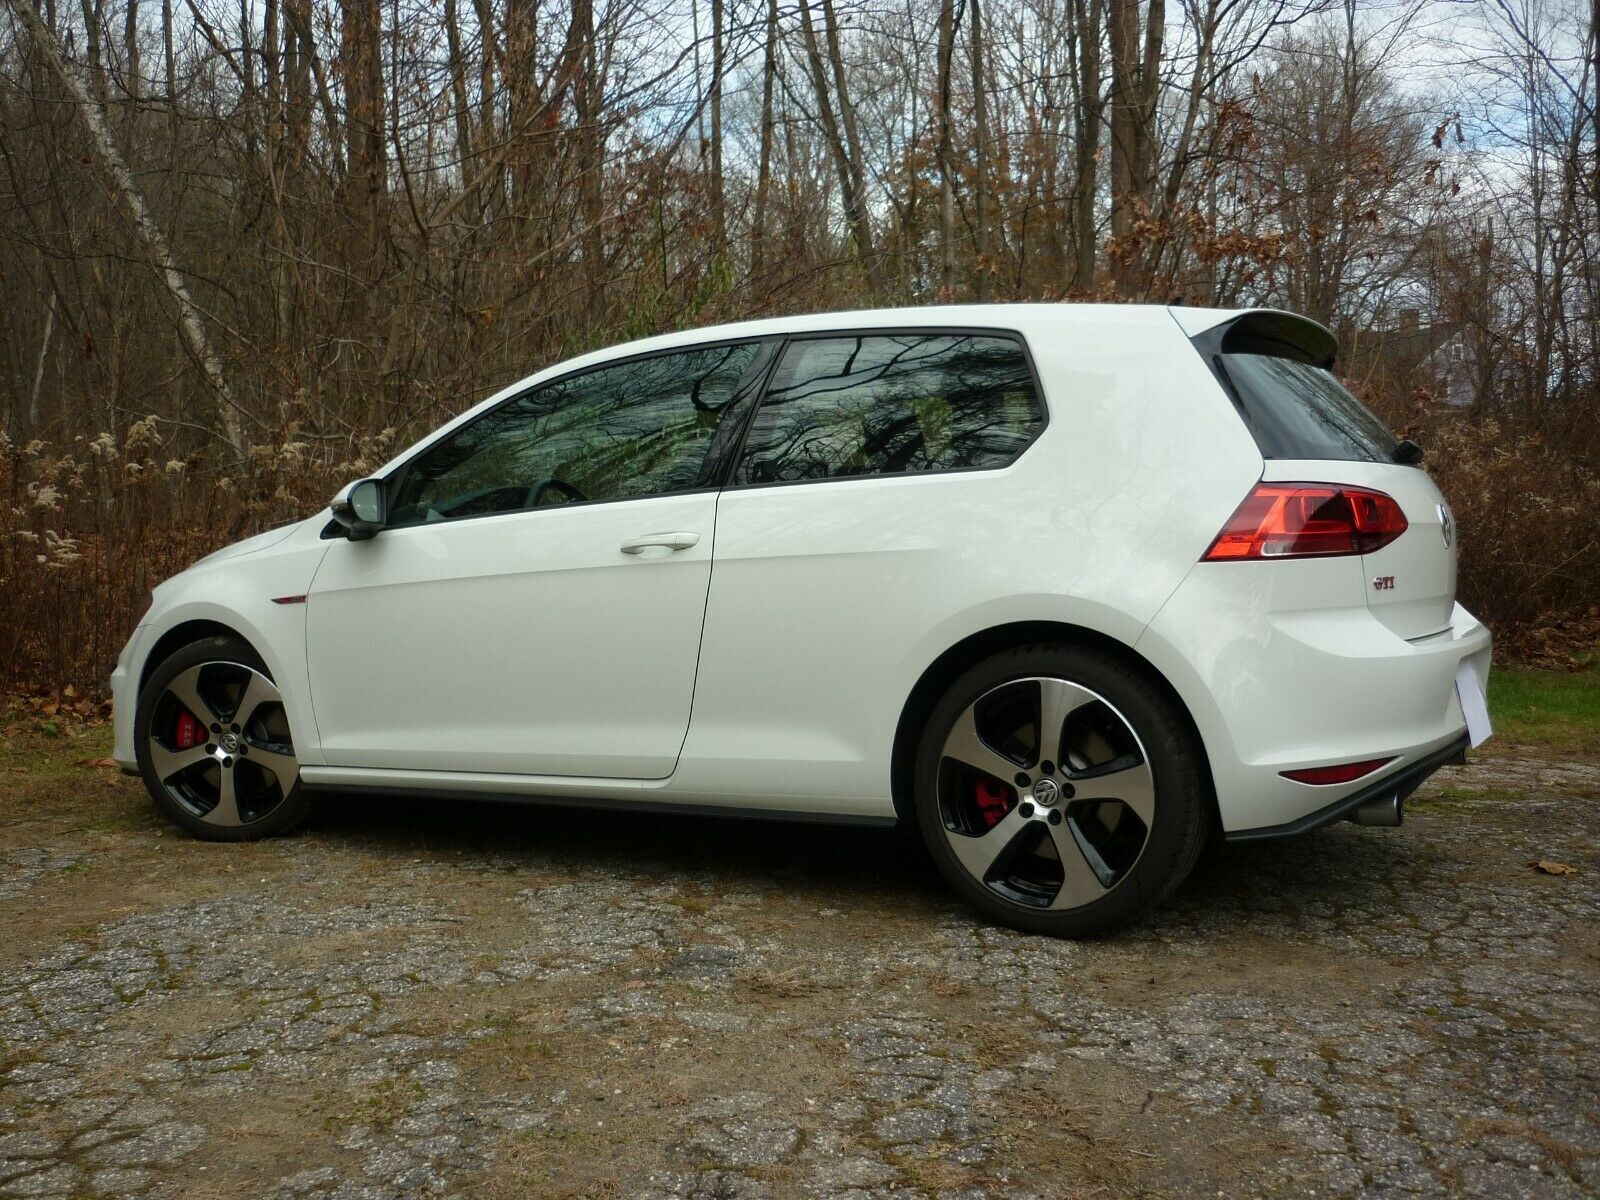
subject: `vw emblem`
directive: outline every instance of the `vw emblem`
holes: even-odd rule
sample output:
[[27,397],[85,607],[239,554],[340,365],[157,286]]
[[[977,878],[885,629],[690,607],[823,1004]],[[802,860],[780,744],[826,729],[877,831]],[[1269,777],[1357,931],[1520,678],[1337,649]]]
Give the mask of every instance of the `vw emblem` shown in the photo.
[[230,754],[236,753],[239,747],[240,738],[236,733],[230,732],[223,735],[219,741],[219,745],[224,752]]
[[1032,787],[1032,799],[1039,806],[1045,808],[1053,807],[1060,798],[1060,790],[1055,780],[1044,778],[1037,781]]
[[1453,517],[1449,508],[1441,502],[1437,507],[1441,525],[1441,532],[1444,544],[1448,549],[1453,543]]

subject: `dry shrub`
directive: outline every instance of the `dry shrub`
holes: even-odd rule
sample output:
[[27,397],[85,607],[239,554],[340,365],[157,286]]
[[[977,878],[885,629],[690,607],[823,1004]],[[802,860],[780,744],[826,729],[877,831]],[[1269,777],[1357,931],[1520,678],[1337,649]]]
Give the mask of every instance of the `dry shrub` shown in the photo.
[[1460,538],[1459,596],[1463,604],[1487,621],[1497,634],[1516,641],[1552,624],[1586,628],[1584,617],[1600,600],[1600,478],[1567,456],[1554,451],[1538,436],[1505,434],[1494,420],[1475,422],[1461,415],[1443,421],[1427,435],[1427,466],[1453,507]]
[[[133,424],[120,439],[110,432],[64,445],[16,444],[0,437],[0,692],[56,693],[70,685],[83,695],[101,695],[122,644],[147,607],[150,588],[208,552],[247,535],[316,513],[339,486],[377,467],[392,451],[393,431],[331,449],[296,439],[292,426],[274,444],[257,446],[246,463],[224,468],[196,454],[171,457],[155,417]],[[1460,598],[1511,645],[1549,648],[1551,630],[1562,630],[1561,647],[1593,638],[1600,593],[1600,479],[1533,436],[1504,436],[1498,426],[1451,415],[1426,432],[1429,468],[1451,501],[1461,533]]]
[[314,514],[340,486],[384,461],[392,435],[386,433],[340,453],[314,451],[290,432],[276,444],[255,447],[248,462],[226,469],[195,455],[170,457],[155,417],[134,423],[120,439],[110,431],[66,445],[16,444],[0,434],[0,693],[55,692],[68,686],[102,695],[121,646],[148,606],[150,588],[204,555],[241,537]]

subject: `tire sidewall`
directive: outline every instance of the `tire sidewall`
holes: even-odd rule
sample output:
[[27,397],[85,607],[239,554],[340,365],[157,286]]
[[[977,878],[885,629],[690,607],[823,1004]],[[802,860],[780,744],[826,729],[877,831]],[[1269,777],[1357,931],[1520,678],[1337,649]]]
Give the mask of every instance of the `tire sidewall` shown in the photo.
[[287,796],[265,816],[256,821],[235,827],[214,825],[195,816],[173,798],[155,772],[148,749],[155,706],[171,681],[184,671],[206,663],[231,663],[245,666],[271,679],[272,675],[259,655],[240,639],[219,635],[187,645],[172,653],[155,668],[139,692],[134,720],[134,741],[137,766],[147,789],[159,810],[180,827],[199,838],[218,841],[249,841],[280,834],[296,826],[309,811],[310,802],[303,783],[298,780]]
[[[1174,890],[1192,866],[1209,824],[1209,807],[1191,737],[1180,715],[1145,675],[1113,657],[1091,648],[1045,643],[1003,652],[981,661],[958,677],[933,709],[919,742],[914,773],[915,813],[923,841],[939,869],[956,892],[990,918],[1025,932],[1059,936],[1094,936],[1132,922]],[[1155,815],[1144,850],[1129,875],[1102,898],[1079,908],[1057,912],[1035,909],[998,895],[966,872],[949,844],[938,802],[937,782],[944,741],[957,718],[984,693],[1007,683],[1038,676],[1060,678],[1080,684],[1104,698],[1133,728],[1152,770],[1156,794]]]

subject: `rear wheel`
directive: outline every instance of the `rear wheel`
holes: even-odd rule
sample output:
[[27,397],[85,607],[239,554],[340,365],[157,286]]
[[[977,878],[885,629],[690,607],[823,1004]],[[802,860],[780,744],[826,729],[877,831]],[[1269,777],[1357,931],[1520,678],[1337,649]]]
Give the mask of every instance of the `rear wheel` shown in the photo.
[[1167,896],[1186,878],[1206,840],[1212,813],[1203,772],[1187,725],[1168,698],[1140,672],[1098,649],[1041,643],[999,653],[974,666],[954,683],[932,713],[920,743],[915,774],[916,818],[929,851],[951,886],[989,918],[1028,932],[1059,936],[1085,936],[1109,931],[1136,919]]
[[306,817],[312,804],[299,780],[299,770],[282,697],[261,659],[241,640],[216,636],[182,648],[159,665],[141,691],[135,721],[136,752],[140,772],[157,806],[177,824],[206,840],[251,840],[286,832]]

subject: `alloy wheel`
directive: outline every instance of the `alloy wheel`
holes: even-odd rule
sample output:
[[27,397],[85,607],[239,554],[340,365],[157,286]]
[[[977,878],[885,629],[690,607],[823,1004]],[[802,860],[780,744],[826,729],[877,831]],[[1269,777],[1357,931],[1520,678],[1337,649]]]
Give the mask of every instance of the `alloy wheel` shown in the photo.
[[1126,879],[1145,849],[1155,817],[1155,780],[1143,744],[1127,719],[1094,690],[1060,677],[1031,677],[1006,682],[983,693],[959,715],[945,739],[937,772],[939,809],[949,847],[969,875],[999,897],[1031,908],[1060,911],[1082,907],[1103,898]]
[[188,668],[172,678],[156,701],[146,735],[150,764],[164,791],[194,818],[219,827],[238,827],[259,821],[283,804],[293,790],[300,776],[281,695],[272,680],[254,668],[237,662],[215,661]]

